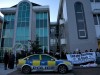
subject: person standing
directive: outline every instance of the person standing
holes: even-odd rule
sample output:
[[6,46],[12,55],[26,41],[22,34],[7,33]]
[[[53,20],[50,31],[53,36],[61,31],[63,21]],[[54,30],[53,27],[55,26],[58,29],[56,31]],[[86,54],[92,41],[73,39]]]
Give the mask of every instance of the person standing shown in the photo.
[[93,52],[92,48],[91,50],[90,48],[90,52]]
[[8,52],[5,52],[4,55],[4,69],[7,70],[9,58]]
[[12,53],[10,53],[9,60],[9,68],[11,69],[15,68],[14,67],[15,55]]
[[16,66],[17,68],[18,60],[19,58],[20,60],[20,56],[21,56],[19,52],[17,52],[16,55]]

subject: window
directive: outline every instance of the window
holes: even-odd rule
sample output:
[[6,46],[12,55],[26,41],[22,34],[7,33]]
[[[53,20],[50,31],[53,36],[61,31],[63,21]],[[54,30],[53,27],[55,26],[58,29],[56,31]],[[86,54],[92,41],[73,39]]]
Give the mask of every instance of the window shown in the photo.
[[55,29],[53,28],[50,29],[51,33],[54,33]]
[[77,11],[76,15],[78,19],[79,20],[77,21],[82,20],[84,19],[83,14],[84,13],[80,12],[78,13]]
[[48,35],[48,29],[46,28],[44,28],[44,37],[47,37]]
[[55,39],[51,39],[50,42],[51,46],[52,45],[56,44],[56,40]]
[[[29,26],[30,12],[30,4],[27,2],[23,2],[19,4],[18,11],[18,16],[17,23],[16,36],[16,42],[22,43],[23,45],[28,44],[28,43],[27,39],[28,41],[30,36],[29,35]],[[26,43],[26,41],[27,41],[27,42]]]
[[39,28],[39,20],[36,20],[36,28]]
[[94,24],[97,25],[98,25],[97,16],[95,15],[93,15],[94,19]]
[[44,46],[48,46],[48,38],[46,37],[44,37]]
[[100,14],[93,14],[94,22],[95,25],[100,25]]
[[44,25],[42,26],[47,27],[47,19],[44,19]]
[[48,46],[48,33],[49,35],[48,28],[48,12],[36,12],[36,34],[39,38],[39,45],[43,46],[42,47],[43,50],[44,48],[44,47]]
[[51,57],[46,55],[42,55],[42,60],[47,60],[45,61],[51,60],[55,60],[55,59]]
[[79,30],[79,36],[84,37],[84,34],[86,37],[86,34],[84,30]]
[[95,2],[100,2],[100,0],[95,0]]
[[87,37],[86,24],[84,11],[83,4],[80,2],[76,2],[75,4],[75,8],[76,20],[77,26],[78,38],[81,39],[86,39]]
[[7,21],[4,23],[3,29],[14,29],[14,17],[15,15],[11,13],[12,14],[8,14],[4,15],[4,19]]
[[81,30],[85,28],[85,26],[83,22],[78,22],[78,29]]
[[89,0],[92,2],[94,2],[94,0]]
[[100,26],[100,14],[98,14],[99,24]]
[[48,20],[47,19],[47,13],[45,11],[44,15],[44,19]]
[[12,45],[13,42],[11,41],[14,39],[10,38],[5,38],[4,41],[4,47],[12,47],[13,43]]
[[39,55],[32,55],[34,56],[30,56],[29,59],[29,60],[33,61],[31,60],[39,60]]
[[39,37],[39,44],[42,46],[47,46],[48,44],[48,38],[46,37]]
[[92,2],[100,2],[100,0],[89,0]]
[[3,33],[2,44],[3,44],[2,47],[12,47],[12,46],[13,41],[12,43],[13,39],[14,25],[14,20],[15,14],[11,13],[6,14],[4,16],[4,20],[5,18],[6,22],[4,22],[3,29],[2,35]]
[[47,25],[48,19],[47,12],[37,12],[36,15],[36,28],[41,28],[46,27],[47,28],[48,23]]
[[2,30],[0,28],[0,40],[1,38],[1,32]]

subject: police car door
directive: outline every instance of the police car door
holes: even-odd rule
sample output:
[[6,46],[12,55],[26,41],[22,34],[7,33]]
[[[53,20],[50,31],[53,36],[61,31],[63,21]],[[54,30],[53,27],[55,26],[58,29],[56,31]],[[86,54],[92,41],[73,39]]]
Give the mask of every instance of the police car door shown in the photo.
[[55,68],[56,64],[55,59],[49,56],[44,54],[45,55],[41,55],[41,58],[40,65],[43,66],[44,70],[50,70],[51,71],[52,69],[52,72]]
[[40,56],[38,54],[30,56],[28,60],[33,64],[31,65],[34,72],[35,69],[35,71],[39,69],[38,68],[40,65]]

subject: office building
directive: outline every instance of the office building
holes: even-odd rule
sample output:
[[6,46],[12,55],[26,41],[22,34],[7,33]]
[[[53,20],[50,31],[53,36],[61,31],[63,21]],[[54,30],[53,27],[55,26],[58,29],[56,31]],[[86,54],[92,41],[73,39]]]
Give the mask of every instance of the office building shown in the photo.
[[76,50],[81,50],[81,52],[84,52],[85,50],[89,50],[91,49],[95,51],[98,48],[100,48],[100,0],[60,0],[58,15],[57,22],[58,22],[60,27],[63,27],[63,29],[60,28],[60,32],[59,30],[61,36],[58,37],[60,37],[60,41],[63,40],[64,44],[61,44],[60,42],[60,49],[63,50],[67,51],[68,52],[74,52]]
[[[2,36],[1,38],[2,29],[3,19],[3,18],[4,17],[0,16],[0,43],[1,41]],[[0,50],[0,61],[1,61],[3,57],[3,52],[1,48]],[[0,44],[1,46],[1,42]]]
[[50,25],[50,50],[51,50],[55,53],[57,50],[57,42],[58,44],[57,39],[58,41],[57,34],[57,23],[55,22],[51,22]]
[[[30,46],[29,41],[32,40],[30,41],[35,41],[37,37],[38,39],[39,37],[39,45],[41,45],[41,49],[44,51],[45,48],[49,53],[50,48],[49,50],[49,29],[50,21],[49,6],[44,6],[31,2],[27,0],[23,0],[21,1],[17,4],[9,8],[1,8],[0,10],[3,15],[4,15],[4,19],[5,21],[3,25],[2,32],[1,47],[4,51],[7,50],[12,51],[19,50],[23,48],[26,50],[30,50]],[[21,46],[17,50],[16,46]]]

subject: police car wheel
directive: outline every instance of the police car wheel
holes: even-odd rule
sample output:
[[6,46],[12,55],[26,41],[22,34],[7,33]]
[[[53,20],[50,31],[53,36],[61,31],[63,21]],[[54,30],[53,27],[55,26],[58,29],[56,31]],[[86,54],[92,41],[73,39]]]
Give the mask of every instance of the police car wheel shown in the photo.
[[22,68],[22,72],[25,74],[29,74],[31,72],[31,68],[29,66],[25,66]]
[[60,65],[58,68],[58,72],[62,74],[67,73],[68,70],[67,66],[63,65]]

